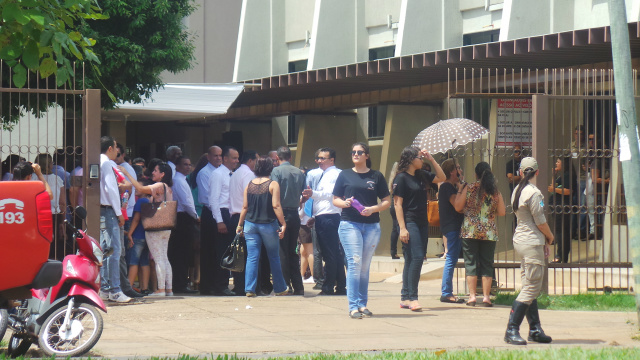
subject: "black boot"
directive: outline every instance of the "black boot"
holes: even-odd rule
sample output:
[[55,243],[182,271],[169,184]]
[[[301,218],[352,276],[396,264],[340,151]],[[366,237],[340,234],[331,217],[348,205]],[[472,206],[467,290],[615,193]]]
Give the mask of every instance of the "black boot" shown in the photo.
[[528,309],[526,315],[529,325],[530,330],[529,331],[528,341],[533,341],[541,343],[549,343],[553,340],[551,337],[546,335],[541,327],[538,310],[537,300],[533,300]]
[[527,343],[520,335],[519,330],[526,313],[529,306],[528,304],[516,301],[514,301],[512,307],[508,324],[504,339],[507,343],[515,345],[526,345]]

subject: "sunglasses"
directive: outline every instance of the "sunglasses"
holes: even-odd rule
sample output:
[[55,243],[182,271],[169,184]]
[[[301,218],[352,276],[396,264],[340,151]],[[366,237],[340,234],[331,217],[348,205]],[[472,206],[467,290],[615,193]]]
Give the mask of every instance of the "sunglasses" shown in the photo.
[[365,151],[363,150],[356,150],[358,151],[353,150],[352,152],[351,150],[351,154],[352,156],[356,155],[361,156],[365,154]]
[[316,160],[321,161],[327,160],[330,158],[320,157],[316,157]]
[[117,157],[120,157],[122,155],[119,151],[117,154]]
[[514,150],[514,154],[520,154],[521,152],[521,150]]

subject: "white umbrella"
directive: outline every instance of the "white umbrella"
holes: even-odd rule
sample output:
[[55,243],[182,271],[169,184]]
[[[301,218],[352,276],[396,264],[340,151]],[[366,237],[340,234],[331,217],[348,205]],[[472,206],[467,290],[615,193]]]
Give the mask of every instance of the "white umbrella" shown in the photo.
[[460,145],[464,145],[481,137],[489,131],[476,122],[472,120],[461,118],[453,118],[455,119],[442,120],[430,126],[419,133],[413,141],[413,145],[421,149],[425,149],[432,154],[443,153]]

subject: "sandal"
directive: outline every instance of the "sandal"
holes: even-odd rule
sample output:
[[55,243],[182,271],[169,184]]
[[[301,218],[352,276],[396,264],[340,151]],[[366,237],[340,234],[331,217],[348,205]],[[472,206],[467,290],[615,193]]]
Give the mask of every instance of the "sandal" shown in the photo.
[[440,302],[447,303],[458,303],[456,304],[464,303],[464,300],[459,298],[455,297],[453,299],[443,296],[440,297]]
[[561,259],[556,257],[557,258],[555,258],[550,262],[555,263],[561,263]]
[[476,305],[476,301],[469,301],[465,304],[468,306],[475,307]]
[[410,309],[410,306],[401,302],[400,304],[400,308],[403,309]]
[[415,306],[410,306],[409,309],[414,312],[420,312],[422,311],[422,307],[419,305]]
[[493,304],[489,302],[490,303],[484,302],[482,302],[477,304],[478,307],[493,307]]

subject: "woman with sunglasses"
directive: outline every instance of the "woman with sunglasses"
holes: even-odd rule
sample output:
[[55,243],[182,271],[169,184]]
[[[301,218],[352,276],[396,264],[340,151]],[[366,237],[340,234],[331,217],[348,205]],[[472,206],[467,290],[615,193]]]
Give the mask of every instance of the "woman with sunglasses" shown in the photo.
[[[418,285],[426,251],[428,239],[427,196],[427,189],[431,184],[443,182],[446,178],[443,171],[426,150],[421,150],[416,147],[405,147],[402,152],[398,165],[398,171],[393,181],[394,206],[399,229],[399,238],[402,243],[405,262],[402,276],[403,282],[401,292],[401,299],[400,308],[421,312],[422,308],[418,302]],[[423,170],[423,158],[433,163],[436,171],[435,174]]]
[[349,317],[356,319],[374,315],[367,308],[369,273],[371,260],[380,239],[379,212],[388,208],[390,204],[388,186],[382,173],[371,169],[371,163],[368,144],[356,143],[352,147],[351,154],[354,168],[342,170],[336,181],[333,192],[333,204],[343,209],[338,230],[340,241],[344,249],[348,265],[347,278],[347,294],[349,305]]

